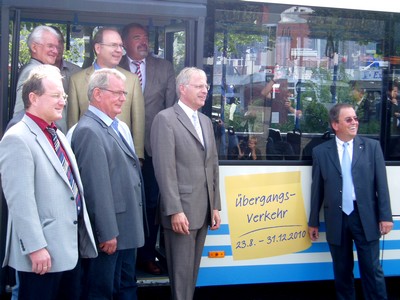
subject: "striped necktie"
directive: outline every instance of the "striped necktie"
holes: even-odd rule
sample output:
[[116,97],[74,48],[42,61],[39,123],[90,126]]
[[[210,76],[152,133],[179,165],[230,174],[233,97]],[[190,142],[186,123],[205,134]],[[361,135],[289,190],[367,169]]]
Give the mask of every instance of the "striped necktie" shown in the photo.
[[65,158],[63,150],[61,148],[59,140],[55,129],[51,127],[47,127],[46,129],[50,134],[51,135],[54,146],[55,151],[67,176],[69,182],[74,195],[75,200],[77,209],[77,214],[79,215],[81,213],[81,209],[82,205],[81,196],[73,175],[72,171],[66,158]]
[[143,62],[144,61],[132,61],[132,62],[136,67],[136,71],[135,73],[138,77],[141,85],[142,87],[142,75],[140,67]]

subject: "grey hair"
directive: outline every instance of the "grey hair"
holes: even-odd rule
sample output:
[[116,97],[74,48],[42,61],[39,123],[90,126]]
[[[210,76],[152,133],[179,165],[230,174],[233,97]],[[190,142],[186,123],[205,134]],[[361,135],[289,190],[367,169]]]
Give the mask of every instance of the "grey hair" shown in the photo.
[[106,68],[102,68],[102,69],[97,70],[91,75],[88,86],[88,98],[90,102],[93,100],[93,92],[95,88],[106,89],[110,88],[109,87],[109,82],[110,76],[114,76],[119,79],[125,82],[126,80],[126,76],[122,73],[119,71],[115,69]]
[[206,76],[205,72],[201,69],[194,67],[187,67],[183,69],[182,69],[180,73],[178,75],[176,79],[176,92],[179,99],[180,97],[180,89],[179,89],[181,85],[188,85],[193,74],[198,73],[203,74],[206,78]]
[[27,44],[30,51],[31,51],[33,42],[34,43],[41,43],[43,38],[43,34],[44,32],[48,32],[52,34],[57,37],[58,41],[61,38],[57,31],[53,28],[49,26],[44,25],[40,25],[36,27],[35,27],[31,33],[29,35],[27,40]]

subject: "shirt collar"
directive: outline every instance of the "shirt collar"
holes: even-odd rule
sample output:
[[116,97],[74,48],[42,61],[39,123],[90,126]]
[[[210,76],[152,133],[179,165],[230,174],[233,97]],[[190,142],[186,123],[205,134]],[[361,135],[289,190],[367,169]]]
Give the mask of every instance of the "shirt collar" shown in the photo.
[[[113,121],[110,117],[100,110],[94,106],[90,104],[88,109],[101,119],[103,122],[107,127],[111,126],[111,125]],[[117,117],[116,119],[119,121],[119,120]]]
[[178,104],[182,109],[183,109],[185,113],[189,118],[190,119],[192,119],[193,114],[196,113],[197,115],[197,109],[196,111],[191,109],[190,107],[185,104],[180,100],[179,99]]
[[26,112],[26,115],[30,117],[40,128],[42,130],[45,132],[47,131],[46,128],[49,127],[54,128],[52,129],[57,130],[57,128],[54,122],[53,121],[50,125],[45,121],[43,119],[28,112]]

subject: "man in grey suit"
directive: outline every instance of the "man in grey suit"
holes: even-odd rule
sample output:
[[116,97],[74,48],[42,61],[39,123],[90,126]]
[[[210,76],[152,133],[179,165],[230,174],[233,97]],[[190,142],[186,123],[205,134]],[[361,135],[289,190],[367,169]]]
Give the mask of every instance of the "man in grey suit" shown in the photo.
[[184,68],[177,77],[176,88],[179,99],[177,104],[158,113],[154,119],[151,131],[151,142],[155,173],[160,189],[161,198],[159,208],[159,214],[164,231],[167,262],[173,300],[189,300],[193,298],[200,262],[208,227],[212,230],[218,229],[221,221],[219,212],[221,208],[219,186],[218,157],[211,120],[198,111],[205,103],[208,92],[208,88],[206,74],[202,70],[195,68]]
[[22,96],[26,113],[21,121],[7,131],[0,143],[0,168],[3,190],[8,207],[8,221],[5,256],[3,266],[7,265],[18,271],[19,281],[19,299],[78,299],[80,287],[80,257],[95,257],[97,252],[90,222],[86,209],[82,184],[75,158],[64,135],[56,129],[54,122],[62,118],[62,112],[66,101],[60,72],[55,66],[41,65],[33,69],[23,87]]
[[[16,98],[13,116],[18,118],[15,120],[19,122],[24,114],[24,105],[22,95],[23,84],[28,77],[32,69],[39,65],[46,64],[54,65],[58,54],[59,35],[52,27],[41,25],[34,28],[28,37],[27,43],[31,57],[28,63],[23,66],[19,71],[16,94]],[[61,122],[63,120],[57,120],[57,123]]]
[[126,98],[125,82],[126,78],[122,73],[115,69],[102,68],[91,75],[88,87],[89,107],[78,123],[72,135],[71,144],[76,156],[86,194],[88,209],[99,250],[99,254],[97,258],[86,260],[83,264],[85,273],[83,299],[137,299],[136,291],[137,287],[135,275],[136,249],[144,245],[144,212],[143,185],[140,166],[129,128],[124,122],[118,120],[116,116],[120,114]]
[[324,216],[326,227],[326,238],[329,245],[333,263],[337,299],[356,299],[353,270],[354,265],[353,248],[353,241],[356,247],[363,290],[365,299],[387,299],[387,295],[384,274],[379,259],[379,240],[381,236],[390,232],[393,226],[392,217],[384,157],[378,141],[363,137],[357,136],[358,126],[358,119],[352,106],[348,104],[337,104],[330,111],[330,124],[335,133],[336,137],[318,146],[313,149],[313,163],[311,195],[311,209],[309,219],[309,235],[314,242],[319,236],[319,211],[324,203]]
[[121,34],[126,54],[122,58],[120,64],[121,67],[133,73],[140,74],[142,90],[144,95],[145,111],[145,137],[144,141],[145,153],[145,158],[142,169],[145,187],[146,205],[146,212],[149,225],[149,235],[145,237],[145,245],[138,249],[137,264],[145,271],[152,274],[160,274],[161,270],[155,261],[156,255],[155,248],[159,226],[155,221],[156,211],[159,195],[159,189],[155,178],[152,160],[152,154],[150,140],[150,132],[152,123],[155,116],[158,112],[173,105],[176,101],[175,73],[172,65],[169,61],[149,55],[149,49],[148,32],[142,25],[135,23],[130,23],[124,27]]
[[90,77],[94,71],[103,68],[114,68],[123,73],[126,78],[125,86],[127,93],[121,112],[118,118],[127,124],[131,132],[134,139],[136,152],[139,158],[144,159],[144,132],[145,128],[143,95],[138,77],[118,66],[123,54],[123,47],[121,37],[118,31],[114,28],[103,27],[98,30],[93,39],[93,46],[96,56],[96,60],[93,65],[71,76],[68,95],[68,107],[67,111],[68,129],[74,126],[86,111],[89,105],[87,97],[88,85]]

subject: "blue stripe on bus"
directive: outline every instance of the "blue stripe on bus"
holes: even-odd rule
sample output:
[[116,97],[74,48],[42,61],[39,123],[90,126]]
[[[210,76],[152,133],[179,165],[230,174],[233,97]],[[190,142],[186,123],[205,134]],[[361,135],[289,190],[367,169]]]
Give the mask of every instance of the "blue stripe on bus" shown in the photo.
[[[225,256],[232,256],[232,249],[231,245],[208,245],[204,247],[203,251],[202,256],[208,256],[208,252],[211,251],[223,251],[225,252]],[[329,247],[327,243],[312,243],[311,247],[302,251],[296,252],[299,253],[312,253],[329,252]],[[381,239],[380,244],[380,248],[382,249],[389,250],[393,250],[400,249],[400,240],[386,240],[382,241]],[[356,250],[355,246],[354,245],[354,250]]]
[[[321,263],[289,264],[281,265],[268,265],[246,266],[220,267],[208,267],[200,268],[197,286],[208,286],[240,284],[272,283],[277,282],[317,281],[320,280],[333,280],[333,272],[331,262],[323,262]],[[400,272],[400,260],[383,261],[383,268],[386,277],[395,276],[399,276]],[[354,276],[359,279],[358,263],[355,263]]]
[[207,286],[241,284],[251,284],[271,282],[287,282],[321,280],[333,279],[332,267],[331,263],[309,263],[305,264],[270,265],[245,266],[223,267],[218,267],[200,268],[197,286]]

